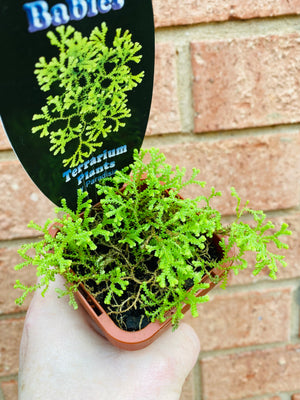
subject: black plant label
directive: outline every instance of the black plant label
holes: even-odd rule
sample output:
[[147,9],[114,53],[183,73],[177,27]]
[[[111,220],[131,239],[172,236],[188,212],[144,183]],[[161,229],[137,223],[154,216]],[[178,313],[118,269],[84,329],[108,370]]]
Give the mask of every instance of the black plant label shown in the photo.
[[134,149],[140,149],[146,130],[152,97],[154,62],[154,26],[151,0],[44,0],[33,1],[11,0],[1,0],[0,21],[1,62],[0,67],[0,113],[3,124],[14,150],[30,177],[45,195],[56,204],[60,204],[61,198],[66,198],[69,206],[75,208],[78,189],[87,190],[94,203],[97,199],[95,184],[131,163]]

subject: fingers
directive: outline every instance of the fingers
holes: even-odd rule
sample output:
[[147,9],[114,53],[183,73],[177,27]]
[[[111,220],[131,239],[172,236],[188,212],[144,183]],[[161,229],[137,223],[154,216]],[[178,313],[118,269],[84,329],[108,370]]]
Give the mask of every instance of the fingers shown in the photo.
[[73,346],[75,351],[78,346],[80,342],[80,352],[86,351],[88,354],[95,353],[95,349],[103,353],[109,351],[111,347],[107,340],[92,328],[90,318],[78,302],[78,309],[74,310],[70,304],[67,296],[59,298],[55,290],[56,288],[63,289],[65,280],[61,277],[57,276],[56,281],[51,283],[44,297],[42,297],[40,292],[36,293],[33,299],[27,314],[24,329],[24,335],[30,336],[32,343],[52,343],[52,349],[62,347],[69,348]]
[[[84,398],[80,391],[91,390],[95,385],[97,395],[90,394],[91,399],[98,398],[99,391],[95,383],[100,382],[102,393],[105,389],[107,394],[106,398],[129,400],[133,398],[142,398],[146,400],[174,400],[179,398],[184,381],[196,362],[200,348],[198,337],[189,325],[181,323],[178,329],[173,332],[169,329],[153,343],[145,349],[134,352],[123,351],[116,349],[90,327],[87,321],[85,312],[80,308],[76,312],[69,306],[67,298],[58,299],[55,287],[63,288],[64,280],[59,277],[50,287],[44,299],[38,292],[34,297],[26,320],[21,348],[20,381],[23,388],[22,392],[22,400],[32,399],[31,393],[42,393],[47,385],[48,393],[53,392],[60,393],[66,391],[66,387],[76,387],[74,399]],[[118,371],[118,386],[114,386],[115,378],[115,371]],[[23,389],[27,383],[27,390]],[[57,385],[52,387],[54,381]]]

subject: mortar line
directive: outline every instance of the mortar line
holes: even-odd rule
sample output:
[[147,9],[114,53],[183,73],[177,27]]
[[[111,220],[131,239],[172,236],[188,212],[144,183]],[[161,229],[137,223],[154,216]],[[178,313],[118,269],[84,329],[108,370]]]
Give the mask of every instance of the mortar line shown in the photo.
[[174,41],[175,37],[177,43],[185,43],[186,41],[201,40],[212,40],[214,41],[221,40],[251,38],[273,35],[279,36],[300,32],[299,15],[281,15],[283,16],[266,17],[241,20],[209,21],[186,25],[177,25],[165,27],[156,27],[156,39],[158,42],[163,41]]
[[190,142],[212,142],[218,140],[225,140],[234,138],[255,137],[264,135],[295,134],[300,131],[300,123],[290,123],[288,124],[283,124],[272,126],[251,127],[231,130],[204,132],[195,133],[191,131],[187,132],[178,132],[159,134],[145,136],[143,144],[143,148],[158,147],[161,145],[177,144],[184,143],[188,140]]
[[281,400],[289,400],[291,399],[291,395],[293,394],[289,393],[291,394],[283,392],[279,392],[275,394],[278,396],[280,396]]
[[12,151],[14,150],[1,150],[0,153],[0,161],[6,161],[17,160],[17,158],[14,152]]
[[[11,374],[9,375],[0,377],[0,383],[4,383],[6,382],[8,383],[12,381],[15,381],[18,386],[18,374]],[[0,386],[0,400],[6,400],[5,396],[4,398],[4,393],[2,388]]]
[[291,307],[290,313],[291,311],[290,324],[290,340],[296,340],[300,339],[300,302],[299,304],[300,296],[300,281],[298,285],[295,289],[293,293]]
[[181,128],[183,133],[194,132],[194,111],[192,89],[192,79],[193,75],[192,70],[192,65],[190,48],[189,44],[177,47],[176,51],[177,55],[176,58],[177,80],[177,97],[179,106],[179,110],[181,122]]
[[217,136],[221,138],[226,137],[226,138],[239,137],[247,137],[251,136],[255,137],[263,134],[265,135],[293,133],[298,133],[300,129],[300,122],[288,122],[290,123],[285,123],[274,125],[270,125],[250,127],[227,129],[217,131],[199,132],[192,132],[196,137],[200,136],[207,140],[211,140]]
[[242,399],[240,400],[265,400],[267,395],[268,397],[269,395],[274,396],[276,396],[274,395],[278,396],[278,393],[272,393],[269,392],[265,393],[263,395],[259,395],[251,397],[242,397]]
[[0,240],[0,250],[1,248],[16,249],[16,251],[19,247],[26,243],[36,242],[40,240],[42,236],[36,236],[32,237],[28,236],[29,237],[19,238],[13,238],[9,240]]
[[15,319],[20,319],[25,318],[27,311],[22,311],[14,313],[0,314],[0,321],[10,320]]
[[4,382],[17,381],[18,377],[18,374],[10,374],[8,375],[2,376],[0,377],[0,381],[1,383]]
[[[299,205],[298,205],[291,207],[286,208],[270,209],[263,210],[264,214],[266,215],[266,219],[272,219],[270,220],[281,217],[287,218],[285,217],[290,216],[297,215],[300,211],[300,202]],[[227,214],[223,216],[224,225],[225,223],[230,224],[236,217],[237,216],[233,213],[234,214]],[[243,221],[245,222],[249,221],[253,221],[252,217],[247,214],[243,216]],[[245,201],[244,197],[241,201]],[[201,175],[201,170],[200,172],[200,177]],[[251,203],[250,206],[251,208]]]
[[207,358],[213,358],[225,356],[231,355],[229,356],[245,353],[252,353],[258,351],[270,350],[275,349],[285,348],[287,346],[298,346],[300,351],[300,339],[298,340],[290,340],[278,342],[274,342],[258,344],[246,346],[236,347],[221,349],[202,351],[200,353],[199,362]]
[[280,397],[281,400],[291,400],[291,396],[294,394],[299,393],[299,391],[287,391],[285,392],[282,391],[278,392],[267,392],[261,395],[259,395],[252,397],[247,397],[242,399],[245,400],[265,400],[267,395],[268,396],[276,396]]
[[233,294],[242,293],[247,293],[250,291],[271,290],[275,290],[287,288],[296,289],[300,286],[300,277],[291,277],[291,278],[272,280],[264,279],[264,280],[251,283],[240,284],[232,285],[233,286],[228,285],[225,290],[218,287],[214,289],[212,294],[221,295],[225,297]]
[[194,400],[202,400],[202,389],[203,385],[202,378],[202,368],[200,360],[200,358],[198,358],[196,365],[195,365],[193,373],[194,373],[194,387],[195,393]]

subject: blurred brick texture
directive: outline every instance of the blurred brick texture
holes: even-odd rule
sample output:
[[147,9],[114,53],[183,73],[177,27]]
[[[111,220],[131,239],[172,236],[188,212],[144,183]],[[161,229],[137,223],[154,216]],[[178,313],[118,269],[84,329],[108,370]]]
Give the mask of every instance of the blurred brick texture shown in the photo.
[[[201,170],[201,179],[222,191],[224,196],[213,204],[230,218],[234,211],[234,203],[230,195],[230,187],[234,186],[244,200],[249,199],[251,207],[263,209],[278,227],[283,221],[287,221],[295,234],[287,239],[290,249],[287,255],[288,268],[280,270],[277,281],[271,281],[265,273],[258,277],[251,275],[251,269],[230,278],[227,290],[215,289],[211,295],[211,301],[200,306],[198,320],[186,315],[186,321],[193,326],[200,338],[202,349],[199,361],[189,376],[183,390],[180,400],[300,400],[300,340],[299,336],[300,278],[300,63],[300,0],[153,0],[157,33],[155,82],[151,114],[144,146],[161,147],[170,163]],[[15,306],[13,284],[18,275],[27,283],[35,281],[34,272],[16,273],[13,268],[19,261],[17,249],[21,242],[34,239],[32,231],[26,227],[31,218],[40,224],[53,215],[53,205],[32,183],[14,156],[1,126],[0,128],[0,400],[17,400],[18,349],[25,315],[29,301],[21,308]],[[185,195],[197,195],[196,188]],[[249,256],[249,266],[254,262]]]

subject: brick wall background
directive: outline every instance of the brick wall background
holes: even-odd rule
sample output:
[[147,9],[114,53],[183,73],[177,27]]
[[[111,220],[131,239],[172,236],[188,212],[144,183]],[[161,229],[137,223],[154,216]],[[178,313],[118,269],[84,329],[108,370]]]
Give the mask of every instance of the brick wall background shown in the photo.
[[[193,320],[187,317],[198,333],[202,344],[200,359],[186,382],[181,400],[300,400],[300,320],[299,316],[300,298],[300,178],[300,7],[300,0],[153,0],[156,26],[156,62],[155,85],[152,110],[144,147],[161,147],[171,164],[201,168],[201,178],[223,192],[225,201],[216,205],[229,217],[234,209],[228,193],[233,185],[244,199],[249,199],[253,208],[261,208],[277,223],[288,221],[294,233],[288,240],[291,249],[287,255],[288,267],[279,273],[278,281],[270,281],[264,276],[255,278],[247,271],[231,279],[228,290],[215,289],[211,295],[211,301],[199,307],[200,317]],[[47,217],[53,216],[53,206],[31,182],[16,159],[0,128],[0,384],[0,400],[17,400],[18,347],[28,301],[21,309],[15,306],[13,286],[16,276],[13,267],[18,261],[16,250],[23,241],[32,239],[32,232],[25,228],[30,218],[42,224]],[[35,277],[27,275],[22,278],[30,283]]]

